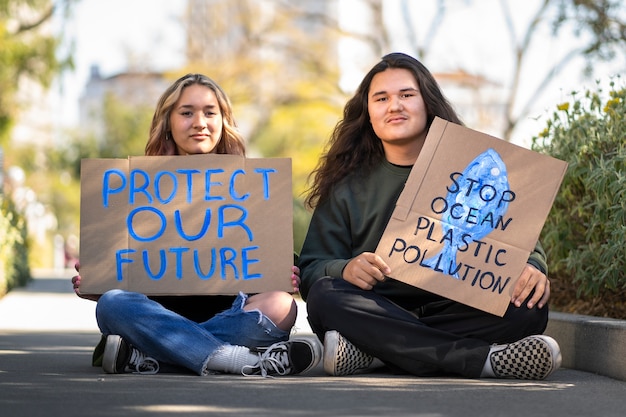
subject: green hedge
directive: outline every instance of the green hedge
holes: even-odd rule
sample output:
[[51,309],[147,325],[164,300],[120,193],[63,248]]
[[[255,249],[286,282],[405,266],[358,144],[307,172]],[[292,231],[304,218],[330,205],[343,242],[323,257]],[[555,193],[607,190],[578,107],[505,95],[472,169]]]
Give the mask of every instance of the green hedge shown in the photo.
[[599,86],[596,91],[587,91],[581,94],[572,93],[572,101],[559,105],[549,121],[545,130],[533,140],[533,149],[568,162],[569,166],[558,195],[542,232],[542,242],[547,251],[551,275],[572,280],[576,285],[578,295],[596,295],[605,290],[620,290],[626,288],[626,89],[617,89],[612,81],[607,97],[602,100],[603,91]]
[[28,238],[27,228],[25,220],[16,210],[11,200],[4,196],[0,195],[0,297],[13,288],[25,285],[31,279],[31,275],[28,260]]

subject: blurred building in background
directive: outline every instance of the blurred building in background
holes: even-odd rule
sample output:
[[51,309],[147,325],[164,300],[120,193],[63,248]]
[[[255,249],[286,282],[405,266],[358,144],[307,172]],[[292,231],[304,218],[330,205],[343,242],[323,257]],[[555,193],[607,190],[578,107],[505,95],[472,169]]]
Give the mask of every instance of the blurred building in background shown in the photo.
[[433,72],[433,76],[439,84],[443,92],[460,116],[464,124],[472,129],[480,131],[497,137],[504,129],[505,122],[502,117],[506,104],[504,99],[506,91],[502,85],[489,80],[482,76],[469,73],[460,69],[452,72]]
[[[259,62],[273,62],[272,68],[279,67],[280,71],[269,70],[262,78],[265,82],[258,88],[274,88],[293,76],[289,70],[297,71],[303,58],[303,52],[297,50],[298,40],[295,31],[282,33],[275,27],[280,21],[280,16],[288,16],[294,28],[311,39],[320,40],[324,45],[322,61],[338,71],[340,88],[349,95],[353,92],[367,70],[380,58],[377,47],[384,47],[384,40],[372,39],[378,33],[373,29],[382,22],[385,7],[394,7],[392,2],[381,2],[380,9],[376,8],[376,2],[365,0],[288,0],[281,2],[260,0],[188,0],[188,9],[185,17],[187,30],[187,61],[192,62],[227,62],[235,60],[243,54],[256,55]],[[505,123],[503,119],[506,93],[503,86],[489,80],[478,74],[472,74],[461,68],[455,71],[439,72],[433,66],[431,70],[448,98],[467,125],[475,129],[497,136],[503,131]],[[272,31],[271,36],[260,38],[256,36]],[[260,67],[256,71],[263,72],[264,68]]]
[[[234,64],[258,63],[247,76],[248,84],[241,88],[253,90],[259,98],[293,93],[279,90],[298,76],[297,72],[323,65],[326,72],[335,71],[338,75],[339,88],[348,94],[352,93],[365,73],[380,57],[380,52],[375,49],[384,43],[372,38],[372,26],[381,21],[385,2],[376,10],[368,0],[287,0],[279,2],[271,0],[187,0],[187,10],[182,16],[182,27],[186,30],[185,54],[188,64],[195,63],[227,67]],[[101,76],[98,66],[92,66],[90,77],[80,99],[80,130],[88,128],[99,138],[103,132],[103,103],[108,94],[130,104],[146,104],[152,106],[170,82],[161,73],[143,72],[125,72],[106,77]],[[477,74],[471,74],[461,68],[455,71],[441,72],[429,67],[446,95],[466,124],[472,128],[497,136],[503,129],[505,122],[502,118],[506,95],[503,87]],[[252,114],[258,114],[266,103],[258,100],[253,106]],[[229,94],[238,102],[235,91],[229,89]],[[246,120],[240,120],[245,130]],[[245,109],[238,114],[247,115]],[[217,81],[222,83],[224,75]]]
[[144,106],[154,106],[160,96],[170,83],[162,73],[146,72],[126,72],[103,78],[97,65],[92,65],[90,75],[80,99],[79,112],[79,124],[82,133],[93,134],[98,140],[104,140],[104,107],[105,99],[110,96],[127,105]]
[[255,57],[261,61],[272,61],[280,63],[288,70],[290,61],[301,58],[297,49],[299,32],[308,38],[307,43],[314,41],[324,42],[328,46],[327,53],[322,59],[337,63],[337,46],[329,43],[328,30],[337,19],[337,0],[285,0],[280,2],[273,0],[187,0],[187,12],[184,17],[186,30],[186,54],[188,62],[217,62],[231,60],[244,54]]

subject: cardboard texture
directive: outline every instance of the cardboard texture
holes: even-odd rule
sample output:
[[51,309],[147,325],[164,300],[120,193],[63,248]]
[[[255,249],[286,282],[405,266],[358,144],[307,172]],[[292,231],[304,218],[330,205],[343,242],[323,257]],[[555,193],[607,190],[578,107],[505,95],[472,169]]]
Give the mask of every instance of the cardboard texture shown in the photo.
[[293,213],[291,171],[291,160],[282,158],[254,159],[231,155],[212,155],[130,157],[126,159],[84,159],[81,165],[81,223],[80,228],[81,292],[85,294],[101,294],[110,289],[116,288],[139,292],[149,295],[179,295],[256,293],[271,290],[293,291],[291,280],[293,260]]
[[538,239],[568,165],[557,159],[531,151],[488,135],[436,118],[429,131],[423,148],[411,172],[376,251],[389,265],[392,271],[391,277],[398,280],[502,317],[510,302],[513,289]]

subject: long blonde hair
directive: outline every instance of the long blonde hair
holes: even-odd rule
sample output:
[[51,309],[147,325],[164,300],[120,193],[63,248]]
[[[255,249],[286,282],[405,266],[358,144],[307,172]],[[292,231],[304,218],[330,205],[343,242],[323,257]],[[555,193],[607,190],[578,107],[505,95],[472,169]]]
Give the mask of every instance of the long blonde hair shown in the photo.
[[232,111],[232,106],[228,97],[218,84],[208,77],[201,74],[187,74],[174,82],[161,96],[157,104],[151,123],[149,138],[145,148],[145,155],[177,155],[177,148],[171,135],[170,116],[174,106],[181,96],[184,89],[192,85],[202,85],[212,90],[216,96],[223,119],[221,138],[216,147],[215,151],[219,154],[233,154],[245,156],[245,146],[243,138],[237,130],[237,126]]

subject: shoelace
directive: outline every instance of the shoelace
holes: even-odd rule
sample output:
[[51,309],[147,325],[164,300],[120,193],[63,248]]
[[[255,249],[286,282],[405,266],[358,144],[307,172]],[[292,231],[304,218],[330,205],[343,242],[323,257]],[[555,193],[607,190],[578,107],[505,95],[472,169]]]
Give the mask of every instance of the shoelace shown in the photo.
[[243,367],[242,372],[243,376],[250,376],[255,374],[245,372],[247,370],[256,371],[260,371],[262,377],[271,377],[271,374],[286,375],[290,372],[290,367],[288,351],[288,347],[284,343],[280,342],[272,345],[266,349],[263,353],[259,353],[259,360],[256,365],[252,366],[248,365]]
[[129,366],[135,367],[135,372],[141,374],[154,374],[158,373],[159,369],[159,365],[158,361],[151,357],[147,356],[138,350],[133,348],[131,353],[131,357],[129,361]]

